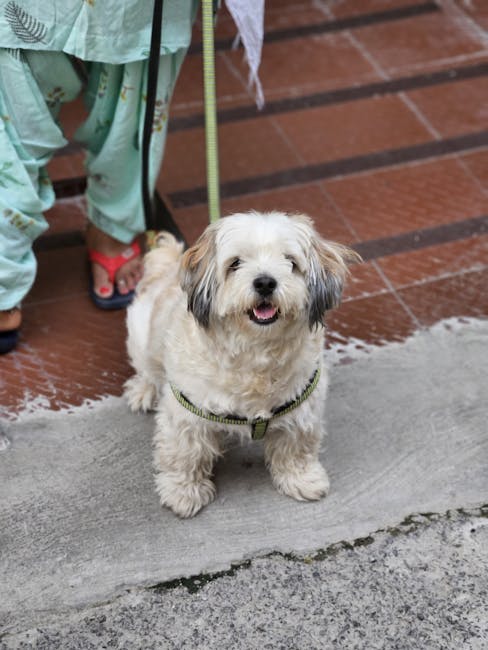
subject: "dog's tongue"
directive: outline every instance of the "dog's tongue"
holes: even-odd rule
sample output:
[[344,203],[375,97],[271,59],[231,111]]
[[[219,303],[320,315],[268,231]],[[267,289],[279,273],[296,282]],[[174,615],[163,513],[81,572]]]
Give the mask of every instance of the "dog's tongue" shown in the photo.
[[277,309],[271,305],[264,304],[256,307],[253,310],[255,317],[261,320],[267,320],[272,318],[275,316]]

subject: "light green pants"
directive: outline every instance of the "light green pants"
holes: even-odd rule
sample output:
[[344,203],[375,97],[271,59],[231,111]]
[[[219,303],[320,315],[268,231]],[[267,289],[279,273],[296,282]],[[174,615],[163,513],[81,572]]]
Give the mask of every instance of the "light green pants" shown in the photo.
[[[95,225],[119,241],[130,243],[136,235],[145,229],[141,193],[141,158],[147,71],[147,60],[119,65],[84,63],[88,79],[83,83],[69,56],[61,52],[0,49],[0,310],[6,310],[18,304],[32,287],[36,271],[36,261],[31,244],[48,227],[42,213],[51,207],[56,199],[45,167],[56,150],[68,144],[57,120],[61,104],[73,100],[83,90],[88,116],[74,137],[87,149],[86,169],[88,217]],[[153,191],[161,164],[165,144],[169,101],[186,51],[182,49],[173,54],[162,55],[160,61],[157,97],[151,144],[149,184]]]

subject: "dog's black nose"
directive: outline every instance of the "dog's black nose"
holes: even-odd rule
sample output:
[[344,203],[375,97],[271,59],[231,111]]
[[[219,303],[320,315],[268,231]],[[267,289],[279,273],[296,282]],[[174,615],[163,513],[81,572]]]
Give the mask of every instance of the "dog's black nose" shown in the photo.
[[268,296],[273,293],[277,286],[277,281],[273,277],[266,275],[261,275],[254,279],[253,285],[258,294],[264,297]]

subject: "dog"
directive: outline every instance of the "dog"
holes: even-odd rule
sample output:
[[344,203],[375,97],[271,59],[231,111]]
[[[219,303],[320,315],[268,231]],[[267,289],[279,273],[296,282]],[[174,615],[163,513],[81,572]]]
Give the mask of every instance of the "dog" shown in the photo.
[[125,384],[125,394],[133,412],[157,408],[154,444],[155,480],[161,503],[183,519],[194,515],[214,499],[216,491],[211,479],[214,462],[222,455],[227,434],[238,434],[242,438],[263,437],[265,460],[277,491],[299,500],[318,500],[329,491],[329,479],[317,456],[324,431],[323,411],[328,379],[322,366],[323,342],[322,326],[325,312],[339,304],[349,264],[361,259],[348,247],[321,239],[310,218],[304,215],[252,212],[228,216],[208,227],[195,244],[187,250],[168,232],[159,236],[157,248],[145,255],[143,276],[127,315],[127,348],[135,374]]

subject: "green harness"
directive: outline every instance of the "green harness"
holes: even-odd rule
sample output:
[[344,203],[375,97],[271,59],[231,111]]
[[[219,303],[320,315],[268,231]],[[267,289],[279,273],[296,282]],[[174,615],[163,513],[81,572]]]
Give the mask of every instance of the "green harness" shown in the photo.
[[299,406],[310,396],[317,386],[320,376],[320,368],[317,368],[309,383],[299,397],[273,410],[273,413],[270,418],[256,418],[252,420],[230,416],[220,416],[199,408],[194,405],[171,383],[172,392],[179,403],[185,408],[192,413],[207,420],[217,423],[229,425],[247,425],[251,426],[252,439],[259,440],[263,438],[267,430],[270,421],[276,418],[289,413]]

